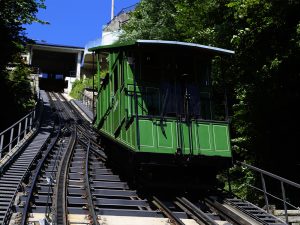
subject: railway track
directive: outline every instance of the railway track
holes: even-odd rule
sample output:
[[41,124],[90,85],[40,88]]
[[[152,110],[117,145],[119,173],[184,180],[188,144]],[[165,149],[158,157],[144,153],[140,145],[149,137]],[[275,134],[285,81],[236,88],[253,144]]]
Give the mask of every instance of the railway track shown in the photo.
[[[53,109],[59,116],[56,127],[47,146],[40,149],[27,148],[10,166],[0,178],[0,186],[1,196],[9,196],[0,199],[0,213],[1,224],[8,224],[11,214],[15,211],[11,221],[16,224],[33,224],[43,220],[53,224],[123,224],[179,224],[207,224],[211,225],[222,224],[268,224],[277,225],[285,223],[266,213],[261,209],[241,200],[214,196],[202,197],[197,200],[184,195],[169,197],[155,197],[150,194],[148,198],[141,197],[138,191],[130,189],[127,183],[121,179],[112,169],[107,167],[107,159],[104,150],[97,144],[94,131],[89,125],[85,124],[83,119],[59,93],[49,93],[49,98]],[[30,154],[31,160],[27,158]],[[37,156],[32,158],[32,154]]]
[[[139,214],[152,216],[157,214],[151,210],[147,202],[139,198],[135,191],[129,189],[128,185],[124,182],[108,168],[105,166],[106,156],[100,146],[94,141],[93,132],[88,126],[83,123],[75,123],[81,120],[68,105],[62,97],[58,94],[50,93],[52,103],[66,127],[58,142],[49,153],[51,157],[48,156],[43,165],[37,173],[37,179],[31,183],[32,190],[37,190],[29,198],[26,196],[22,198],[23,202],[27,202],[28,207],[22,210],[22,224],[29,222],[36,221],[46,215],[44,219],[55,224],[76,224],[80,221],[85,224],[99,224],[98,220],[102,218],[97,217],[104,212],[112,214],[133,215]],[[36,218],[30,218],[26,217],[32,213]]]

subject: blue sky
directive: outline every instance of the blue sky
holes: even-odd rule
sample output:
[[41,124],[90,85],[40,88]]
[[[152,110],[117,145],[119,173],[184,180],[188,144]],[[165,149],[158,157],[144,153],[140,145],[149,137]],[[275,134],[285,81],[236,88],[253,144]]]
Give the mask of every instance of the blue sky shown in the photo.
[[[27,35],[28,37],[38,41],[46,41],[46,43],[67,45],[83,47],[87,42],[101,37],[102,26],[110,21],[111,9],[111,0],[46,0],[45,3],[47,7],[46,9],[39,9],[38,18],[50,23],[50,25],[43,25],[35,23],[30,25],[25,26]],[[115,15],[123,8],[133,5],[140,0],[115,0]]]

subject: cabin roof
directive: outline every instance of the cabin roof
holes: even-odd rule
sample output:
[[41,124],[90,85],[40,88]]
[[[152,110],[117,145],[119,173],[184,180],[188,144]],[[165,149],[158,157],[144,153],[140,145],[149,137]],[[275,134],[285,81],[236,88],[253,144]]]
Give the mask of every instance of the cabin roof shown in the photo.
[[157,40],[135,40],[137,41],[121,42],[109,45],[101,45],[97,47],[90,48],[89,51],[94,51],[109,52],[114,50],[127,48],[130,47],[137,47],[135,48],[151,46],[152,47],[163,47],[161,46],[170,47],[177,48],[177,47],[181,48],[198,50],[217,54],[234,54],[234,51],[221,48],[220,48],[209,46],[193,43],[175,41]]

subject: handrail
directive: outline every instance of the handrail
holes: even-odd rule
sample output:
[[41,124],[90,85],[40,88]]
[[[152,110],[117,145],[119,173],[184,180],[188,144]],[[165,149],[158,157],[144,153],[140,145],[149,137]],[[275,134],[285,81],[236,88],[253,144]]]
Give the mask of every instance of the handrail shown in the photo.
[[20,119],[12,125],[0,133],[0,137],[2,135],[7,131],[14,127],[29,116],[29,115],[33,113],[33,111],[36,111],[35,110],[35,107],[34,110],[33,110],[32,109],[29,113]]
[[297,183],[284,178],[277,175],[256,167],[245,163],[243,162],[237,161],[237,164],[241,164],[241,165],[249,168],[256,171],[264,174],[278,180],[283,182],[300,189],[300,184]]
[[0,160],[2,159],[3,155],[3,154],[7,154],[9,152],[25,138],[28,132],[32,131],[35,126],[36,128],[39,124],[39,120],[37,116],[38,108],[39,110],[38,103],[36,103],[36,104],[33,110],[32,110],[26,115],[9,127],[1,132],[0,133]]
[[[298,188],[300,192],[300,184],[297,183],[284,178],[277,175],[264,170],[248,164],[244,163],[245,162],[236,161],[236,163],[240,165],[248,168],[256,172],[260,173],[261,181],[262,185],[262,189],[252,185],[247,185],[250,187],[258,191],[263,192],[266,208],[266,210],[269,214],[269,201],[268,196],[280,201],[284,203],[283,204],[285,215],[285,220],[288,225],[288,218],[287,205],[291,206],[292,208],[300,210],[300,208],[293,205],[288,202],[287,201],[285,188],[285,184],[287,184],[295,188]],[[276,180],[280,182],[281,190],[282,197],[281,198],[272,194],[268,192],[267,191],[265,180],[264,176],[267,176]]]

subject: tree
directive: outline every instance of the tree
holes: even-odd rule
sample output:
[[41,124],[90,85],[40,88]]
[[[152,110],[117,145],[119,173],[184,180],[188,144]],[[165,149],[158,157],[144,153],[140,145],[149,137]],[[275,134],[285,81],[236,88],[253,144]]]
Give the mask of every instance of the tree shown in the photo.
[[135,11],[131,12],[130,20],[124,27],[124,31],[120,38],[122,42],[123,41],[133,40],[140,39],[151,39],[174,40],[178,40],[179,38],[175,23],[176,10],[175,5],[178,0],[166,0],[162,1],[158,0],[142,0],[138,6],[136,7]]
[[4,70],[9,62],[16,60],[14,57],[23,50],[23,47],[28,40],[28,39],[25,35],[25,28],[22,26],[25,24],[30,24],[33,22],[39,22],[43,23],[43,21],[39,20],[36,16],[39,8],[45,8],[44,0],[20,0],[16,1],[12,0],[2,0],[0,3],[0,28],[1,32],[0,41],[1,56],[0,65],[0,71]]
[[297,156],[300,118],[300,110],[296,106],[300,100],[300,70],[298,64],[300,60],[300,2],[296,0],[285,1],[263,0],[178,0],[159,5],[156,0],[142,0],[136,11],[124,28],[124,33],[122,39],[167,39],[192,42],[231,49],[235,51],[235,56],[229,60],[224,60],[219,63],[219,69],[225,72],[225,78],[226,84],[229,89],[229,96],[233,106],[232,112],[233,116],[232,133],[234,148],[240,159],[251,159],[261,166],[295,180],[300,179],[288,170],[299,170],[300,160]]
[[[1,104],[7,103],[6,105],[6,109],[1,112],[1,116],[6,118],[1,124],[0,128],[3,129],[22,115],[16,112],[25,113],[21,110],[18,110],[20,106],[19,104],[14,104],[20,101],[17,99],[13,98],[14,92],[12,84],[9,78],[9,73],[5,70],[9,64],[15,65],[21,63],[21,59],[20,55],[24,48],[25,44],[30,40],[26,37],[25,32],[24,24],[29,24],[33,22],[42,22],[36,16],[39,8],[45,8],[44,0],[0,0],[0,29],[1,33],[0,38],[0,48],[1,52],[0,63],[0,100]],[[25,90],[25,94],[27,92],[26,87],[23,87],[22,90]]]

